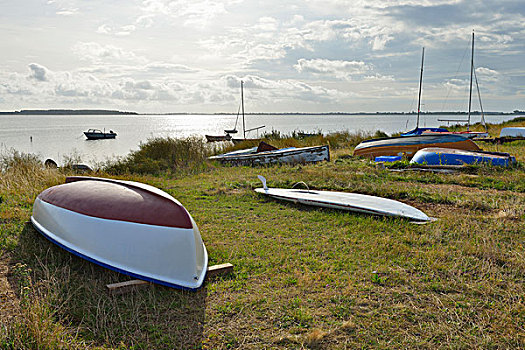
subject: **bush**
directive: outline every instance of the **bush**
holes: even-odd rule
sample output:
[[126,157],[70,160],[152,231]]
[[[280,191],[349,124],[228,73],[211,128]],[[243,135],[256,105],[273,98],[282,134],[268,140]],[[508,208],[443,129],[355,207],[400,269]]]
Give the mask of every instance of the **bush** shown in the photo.
[[203,139],[198,137],[178,138],[169,138],[154,138],[140,144],[138,151],[134,151],[124,158],[115,161],[111,161],[105,166],[105,170],[110,173],[115,174],[132,173],[157,175],[161,173],[166,173],[170,174],[183,173],[185,174],[203,171],[208,167],[206,160],[213,150],[205,143]]

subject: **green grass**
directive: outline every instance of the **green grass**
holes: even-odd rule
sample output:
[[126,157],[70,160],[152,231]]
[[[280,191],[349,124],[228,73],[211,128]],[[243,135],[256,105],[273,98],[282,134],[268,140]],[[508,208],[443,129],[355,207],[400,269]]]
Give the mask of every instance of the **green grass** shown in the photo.
[[[149,183],[171,194],[187,208],[198,225],[209,253],[210,265],[229,262],[235,266],[234,274],[207,281],[198,292],[186,292],[153,285],[119,296],[110,296],[104,285],[130,278],[86,262],[49,243],[28,224],[34,199],[43,189],[62,182],[72,169],[43,169],[40,161],[33,156],[14,153],[1,157],[0,204],[0,297],[15,306],[0,309],[0,349],[110,348],[117,349],[230,349],[459,348],[525,348],[525,235],[525,169],[522,163],[513,168],[470,167],[464,172],[441,174],[417,171],[395,172],[349,156],[354,138],[347,134],[330,140],[333,161],[312,165],[260,167],[224,167],[205,161],[205,155],[215,152],[199,141],[155,139],[143,145],[138,152],[93,174]],[[289,187],[302,180],[312,188],[362,193],[396,199],[414,206],[439,220],[425,225],[414,225],[405,220],[315,208],[280,202],[260,196],[252,190],[260,186],[257,175],[266,176],[271,187]],[[525,161],[525,146],[506,144],[497,146]],[[277,140],[305,145],[310,141],[281,137]]]

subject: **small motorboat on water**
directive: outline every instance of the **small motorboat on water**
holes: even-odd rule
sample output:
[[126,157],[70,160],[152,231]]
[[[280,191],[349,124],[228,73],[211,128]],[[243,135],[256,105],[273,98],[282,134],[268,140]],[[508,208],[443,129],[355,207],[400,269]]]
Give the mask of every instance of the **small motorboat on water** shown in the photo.
[[36,229],[52,242],[72,253],[106,268],[144,280],[175,288],[196,289],[202,285],[206,274],[208,262],[207,252],[196,224],[191,216],[181,203],[168,194],[157,188],[137,182],[91,177],[68,177],[65,184],[48,188],[38,195],[33,206],[32,223]]
[[88,131],[84,132],[84,133],[88,140],[110,139],[114,139],[117,135],[116,133],[111,130],[108,132],[102,131],[98,129],[88,129]]
[[328,145],[309,147],[305,147],[299,148],[293,147],[278,149],[264,142],[260,142],[259,146],[247,149],[235,151],[219,155],[209,157],[208,159],[213,160],[232,165],[260,165],[275,164],[277,163],[284,164],[310,163],[330,160],[329,147]]
[[472,151],[444,148],[425,148],[418,151],[414,156],[410,162],[412,164],[417,164],[434,166],[447,165],[457,165],[459,166],[473,164],[487,164],[495,166],[509,166],[516,162],[515,158],[507,153],[497,152]]
[[298,189],[268,188],[264,177],[259,175],[258,177],[263,184],[263,188],[256,188],[255,191],[259,193],[276,199],[313,206],[344,210],[376,215],[387,216],[400,217],[422,222],[433,220],[425,214],[425,213],[414,207],[395,200],[369,195],[343,192],[327,191],[321,191],[305,189]]
[[435,147],[461,149],[473,151],[479,151],[480,149],[473,141],[465,137],[458,135],[449,135],[451,134],[441,135],[424,134],[420,135],[406,136],[366,140],[360,143],[354,150],[354,156],[361,156],[374,159],[379,156],[405,156],[410,158],[420,149],[431,147]]

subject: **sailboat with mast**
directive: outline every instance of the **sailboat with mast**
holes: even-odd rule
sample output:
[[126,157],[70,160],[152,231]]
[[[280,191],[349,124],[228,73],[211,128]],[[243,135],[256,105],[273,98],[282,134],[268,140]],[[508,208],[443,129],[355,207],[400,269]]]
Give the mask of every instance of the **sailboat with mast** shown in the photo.
[[[489,136],[487,127],[485,121],[484,115],[479,88],[474,66],[474,43],[475,35],[474,37],[474,30],[472,33],[471,55],[470,76],[470,87],[469,94],[468,113],[467,120],[440,119],[437,121],[458,122],[466,122],[467,127],[467,131],[461,131],[453,132],[449,131],[445,132],[441,132],[425,131],[425,134],[429,133],[436,134],[436,133],[443,134],[455,134],[463,136],[471,139],[478,138],[484,138]],[[481,132],[471,131],[470,129],[471,117],[472,95],[473,77],[476,84],[477,91],[481,112],[481,122],[484,127],[485,131]]]
[[420,135],[423,133],[428,131],[433,132],[446,132],[449,130],[442,128],[419,128],[420,116],[421,97],[422,87],[423,71],[424,61],[424,57],[425,49],[423,46],[422,50],[422,54],[420,74],[419,85],[418,103],[417,112],[416,127],[412,130],[401,134],[401,136],[407,136]]
[[245,141],[259,141],[261,140],[257,138],[255,139],[247,139],[246,137],[246,133],[252,131],[257,131],[265,127],[263,124],[263,126],[255,127],[250,129],[246,129],[245,116],[244,102],[243,89],[244,82],[241,79],[241,102],[242,118],[243,134],[243,138],[234,138],[230,139],[235,143],[239,143]]

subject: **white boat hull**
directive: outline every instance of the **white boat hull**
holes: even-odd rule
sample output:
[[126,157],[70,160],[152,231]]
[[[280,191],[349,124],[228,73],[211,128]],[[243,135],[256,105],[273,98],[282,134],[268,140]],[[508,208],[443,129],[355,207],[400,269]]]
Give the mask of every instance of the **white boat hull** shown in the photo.
[[[95,217],[64,208],[41,199],[40,195],[35,201],[31,220],[35,228],[47,238],[64,249],[85,259],[105,267],[137,278],[171,287],[190,289],[197,289],[203,284],[207,269],[208,256],[199,231],[190,215],[191,227],[174,227]],[[172,197],[156,188],[152,193],[169,197],[177,203]],[[124,186],[123,191],[128,192],[131,188]],[[138,184],[121,181],[122,184]],[[151,187],[140,184],[144,188]],[[67,186],[68,184],[54,187]]]

